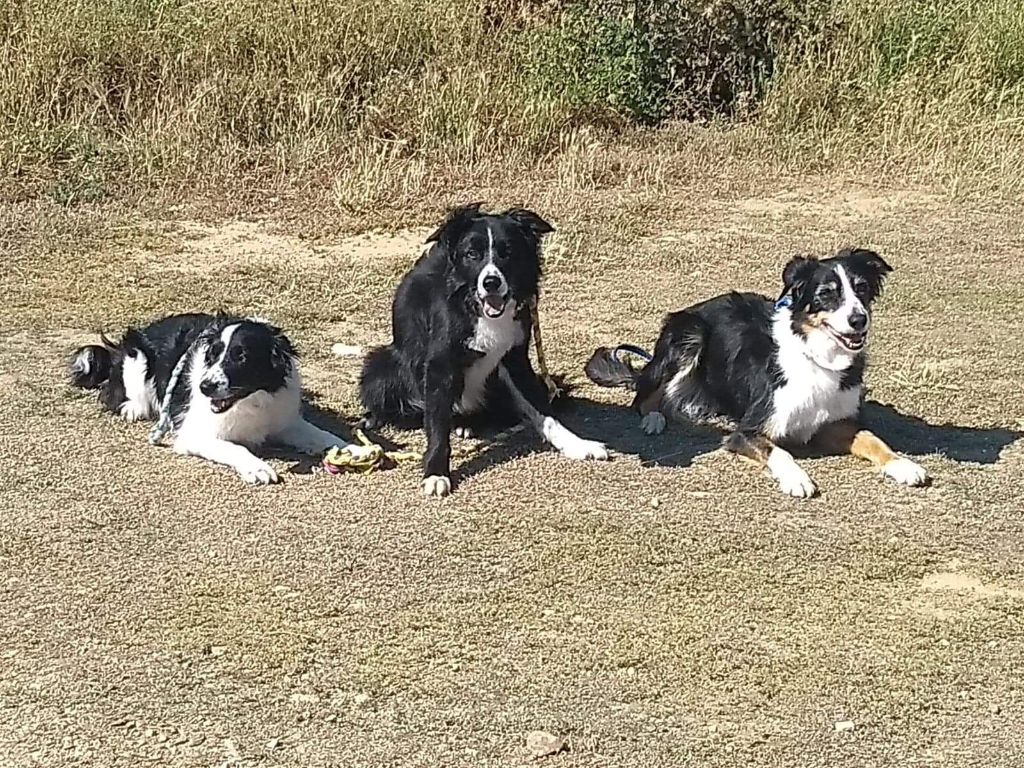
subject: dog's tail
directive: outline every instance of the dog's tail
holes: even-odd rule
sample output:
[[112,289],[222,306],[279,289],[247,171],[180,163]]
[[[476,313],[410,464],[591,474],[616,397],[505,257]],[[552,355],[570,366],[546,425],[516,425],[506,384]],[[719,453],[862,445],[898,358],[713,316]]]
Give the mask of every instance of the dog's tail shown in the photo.
[[646,363],[652,359],[651,355],[641,348],[630,344],[623,344],[613,348],[601,347],[596,350],[588,361],[585,367],[585,372],[588,378],[596,384],[603,387],[624,387],[628,389],[634,389],[640,372],[628,359],[629,355],[638,357]]
[[109,378],[113,360],[113,352],[118,346],[105,336],[101,336],[102,345],[88,345],[81,347],[74,352],[69,365],[69,369],[72,385],[78,388],[87,389],[96,389],[103,385]]

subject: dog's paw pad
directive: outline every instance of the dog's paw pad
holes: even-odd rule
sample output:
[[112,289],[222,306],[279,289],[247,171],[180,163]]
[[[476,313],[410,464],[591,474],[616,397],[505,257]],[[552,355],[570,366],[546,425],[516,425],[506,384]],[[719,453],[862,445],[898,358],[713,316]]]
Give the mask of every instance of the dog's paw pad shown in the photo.
[[471,427],[465,426],[458,426],[453,430],[456,437],[463,439],[470,439],[474,437],[474,433]]
[[443,476],[429,476],[424,479],[422,483],[422,490],[424,495],[428,497],[437,497],[439,498],[447,496],[451,493],[451,482],[450,478]]
[[266,485],[276,483],[279,479],[275,470],[268,463],[261,461],[256,461],[239,468],[239,476],[247,483],[255,485]]
[[888,461],[883,468],[883,474],[899,483],[910,486],[920,486],[926,484],[929,478],[926,469],[906,458],[901,457]]
[[644,433],[648,435],[659,435],[666,429],[667,421],[666,417],[661,413],[657,411],[652,411],[644,416],[641,421],[641,428]]

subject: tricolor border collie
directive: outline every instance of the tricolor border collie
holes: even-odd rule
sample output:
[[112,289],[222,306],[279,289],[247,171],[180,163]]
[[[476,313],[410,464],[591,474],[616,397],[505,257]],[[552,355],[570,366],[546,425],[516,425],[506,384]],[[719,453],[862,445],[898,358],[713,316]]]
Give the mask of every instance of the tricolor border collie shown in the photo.
[[830,452],[848,453],[873,462],[889,478],[912,487],[924,484],[929,479],[923,467],[894,453],[880,438],[860,427],[857,420],[862,400],[865,354],[871,323],[871,306],[891,268],[876,252],[848,248],[825,260],[796,257],[784,268],[782,296],[776,301],[754,293],[728,293],[666,316],[652,359],[638,372],[617,353],[637,349],[627,345],[614,350],[598,349],[585,368],[589,378],[599,385],[635,387],[634,408],[640,412],[643,431],[657,435],[666,428],[665,414],[703,421],[725,418],[734,429],[725,440],[725,448],[767,468],[785,494],[809,498],[817,489],[808,475],[780,444],[816,444]]
[[393,342],[370,351],[365,360],[360,380],[360,392],[368,428],[386,424],[407,428],[423,425],[427,438],[422,489],[427,496],[447,496],[450,492],[450,434],[454,426],[461,431],[484,426],[505,426],[525,419],[562,454],[578,460],[609,458],[604,444],[579,438],[551,415],[547,389],[533,369],[527,352],[532,328],[531,305],[537,299],[541,274],[541,239],[554,228],[531,210],[512,209],[500,214],[486,214],[475,204],[455,208],[427,241],[429,247],[399,283],[392,307]]
[[360,451],[361,447],[314,426],[301,416],[301,387],[297,352],[281,330],[262,320],[218,314],[179,314],[160,319],[142,328],[129,328],[119,342],[102,337],[102,344],[80,347],[74,354],[69,367],[73,386],[98,390],[103,408],[129,421],[158,419],[165,407],[175,433],[173,448],[176,453],[196,456],[231,467],[249,484],[269,484],[279,480],[272,466],[252,453],[267,443],[277,443],[314,456],[336,445]]

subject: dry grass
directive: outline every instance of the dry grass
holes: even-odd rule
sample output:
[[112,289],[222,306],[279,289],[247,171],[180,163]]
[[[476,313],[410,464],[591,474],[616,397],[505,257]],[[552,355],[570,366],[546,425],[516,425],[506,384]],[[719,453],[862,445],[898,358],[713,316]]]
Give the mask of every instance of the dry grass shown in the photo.
[[[290,473],[279,487],[250,490],[219,469],[145,445],[145,427],[116,423],[55,376],[63,356],[92,332],[174,309],[231,306],[274,316],[304,349],[307,379],[323,408],[354,417],[354,365],[329,358],[330,343],[385,339],[387,302],[398,273],[413,260],[422,231],[368,236],[329,233],[368,223],[430,224],[446,200],[465,194],[456,180],[406,214],[390,210],[338,219],[330,196],[176,211],[83,205],[71,210],[41,201],[0,206],[7,270],[2,274],[0,444],[5,474],[0,497],[0,650],[0,736],[8,765],[508,766],[530,764],[521,745],[536,727],[570,736],[570,752],[548,760],[552,766],[1015,766],[1024,748],[1014,724],[1024,716],[1016,673],[1024,661],[1021,494],[1021,349],[1007,309],[1024,303],[1017,204],[963,204],[934,191],[852,179],[788,176],[734,159],[715,169],[682,171],[689,153],[666,139],[654,152],[580,144],[573,160],[508,188],[473,190],[500,203],[517,194],[557,224],[542,309],[552,366],[571,375],[581,401],[565,417],[581,432],[607,438],[620,453],[605,466],[567,463],[527,438],[459,464],[460,488],[441,504],[419,498],[414,468],[348,479]],[[806,503],[780,497],[769,478],[715,451],[715,436],[678,427],[653,440],[642,440],[622,395],[585,386],[579,366],[594,346],[625,338],[650,343],[662,312],[731,287],[775,291],[782,262],[794,251],[824,252],[849,241],[877,247],[897,268],[879,311],[870,382],[876,428],[929,467],[936,484],[925,490],[900,489],[846,458],[805,460],[823,495]]]

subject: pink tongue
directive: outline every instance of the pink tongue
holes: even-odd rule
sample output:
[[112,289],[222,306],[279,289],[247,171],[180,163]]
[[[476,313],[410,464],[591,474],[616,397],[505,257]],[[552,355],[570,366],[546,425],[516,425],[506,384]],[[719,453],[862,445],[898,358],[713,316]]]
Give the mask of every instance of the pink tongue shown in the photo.
[[503,309],[505,303],[503,298],[489,295],[484,298],[484,302],[490,307],[496,310],[500,310]]

